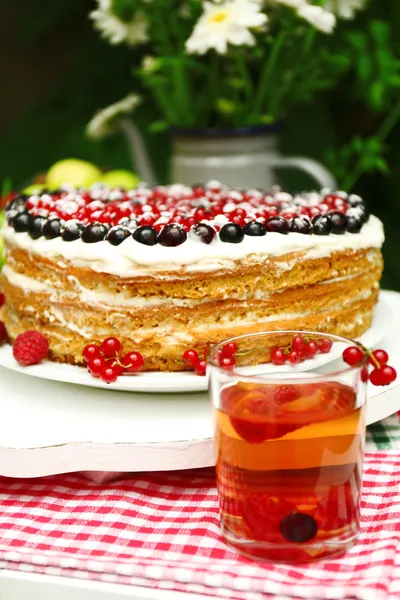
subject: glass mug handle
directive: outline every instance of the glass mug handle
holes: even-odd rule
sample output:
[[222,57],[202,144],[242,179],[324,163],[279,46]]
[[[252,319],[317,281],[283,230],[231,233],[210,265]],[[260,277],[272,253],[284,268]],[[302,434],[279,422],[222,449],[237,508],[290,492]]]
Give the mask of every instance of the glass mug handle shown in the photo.
[[284,168],[293,168],[301,170],[310,175],[318,184],[322,188],[328,188],[329,190],[333,190],[337,189],[337,183],[334,177],[328,169],[320,163],[312,159],[303,157],[280,157],[273,160],[269,165],[273,167]]

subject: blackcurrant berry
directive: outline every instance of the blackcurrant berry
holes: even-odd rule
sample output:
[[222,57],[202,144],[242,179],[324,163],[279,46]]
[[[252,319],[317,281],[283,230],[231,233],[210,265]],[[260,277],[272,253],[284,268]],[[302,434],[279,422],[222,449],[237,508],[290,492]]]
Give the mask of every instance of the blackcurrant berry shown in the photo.
[[63,240],[68,242],[73,241],[79,239],[84,229],[83,224],[78,221],[71,220],[66,222],[63,226],[61,230],[61,236]]
[[12,220],[12,224],[16,232],[27,232],[29,228],[31,217],[29,213],[27,212],[23,212],[16,214]]
[[329,217],[331,221],[332,227],[332,233],[337,235],[344,234],[347,228],[347,218],[345,214],[337,211],[329,212]]
[[351,216],[347,216],[347,231],[350,233],[355,233],[355,234],[360,232],[363,226],[363,222],[362,221],[359,217]]
[[312,220],[312,233],[316,235],[330,235],[332,228],[332,224],[330,218],[326,215],[315,215]]
[[60,236],[62,227],[64,223],[61,219],[57,218],[53,218],[46,221],[43,226],[42,231],[43,236],[47,239],[54,239]]
[[363,200],[360,196],[353,194],[348,197],[347,202],[351,207],[359,206],[363,206],[364,205],[364,201]]
[[148,246],[152,246],[157,244],[157,231],[153,227],[149,226],[141,226],[136,229],[132,234],[133,239],[140,243]]
[[123,227],[113,227],[108,233],[106,238],[108,242],[114,246],[118,246],[131,235],[130,229]]
[[226,223],[221,229],[219,234],[222,242],[229,243],[240,243],[244,238],[244,233],[243,229],[240,225],[232,223]]
[[266,234],[266,230],[263,224],[259,222],[255,221],[246,224],[244,228],[244,234],[250,236],[254,237],[265,236]]
[[289,222],[289,231],[298,233],[303,234],[311,234],[311,222],[309,218],[305,216],[292,218]]
[[303,513],[291,513],[282,518],[279,525],[279,530],[283,538],[291,542],[298,543],[304,543],[314,538],[318,530],[317,524],[314,518],[310,515]]
[[211,226],[205,223],[200,222],[194,225],[190,230],[190,237],[194,239],[199,240],[206,244],[210,244],[216,236],[216,230]]
[[178,246],[185,242],[187,238],[187,233],[185,229],[180,225],[176,223],[172,223],[166,225],[160,232],[157,237],[157,241],[162,245],[168,247],[173,247]]
[[104,240],[108,232],[108,227],[101,223],[95,222],[87,225],[84,229],[81,236],[82,241],[86,243],[93,243],[98,242]]
[[40,238],[42,236],[43,232],[43,227],[47,220],[44,216],[34,216],[36,217],[31,217],[28,229],[28,232],[31,238],[36,239]]
[[287,234],[289,231],[289,227],[288,223],[284,218],[279,216],[274,216],[276,217],[270,217],[266,223],[266,227],[268,232],[274,232],[282,234]]

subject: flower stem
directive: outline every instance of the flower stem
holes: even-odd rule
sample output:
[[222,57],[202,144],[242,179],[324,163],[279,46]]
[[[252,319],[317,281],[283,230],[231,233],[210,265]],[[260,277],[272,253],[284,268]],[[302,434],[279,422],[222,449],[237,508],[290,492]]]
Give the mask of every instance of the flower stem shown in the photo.
[[[400,99],[392,108],[392,109],[382,123],[374,137],[379,141],[382,142],[386,139],[400,119]],[[351,191],[356,184],[363,173],[364,172],[362,156],[358,161],[353,170],[345,180],[342,187],[348,191]]]
[[286,31],[282,30],[278,35],[272,47],[269,59],[266,63],[261,75],[252,113],[253,117],[260,115],[268,91],[268,87],[271,81],[271,76],[274,70],[282,47],[286,36]]

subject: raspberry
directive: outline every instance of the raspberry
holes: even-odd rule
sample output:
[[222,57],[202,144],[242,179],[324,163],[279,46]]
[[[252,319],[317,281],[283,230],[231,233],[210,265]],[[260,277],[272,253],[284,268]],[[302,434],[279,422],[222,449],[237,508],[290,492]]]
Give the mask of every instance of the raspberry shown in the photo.
[[20,365],[24,366],[28,366],[40,363],[48,354],[49,346],[48,340],[39,332],[35,330],[29,330],[17,336],[13,345],[13,356]]

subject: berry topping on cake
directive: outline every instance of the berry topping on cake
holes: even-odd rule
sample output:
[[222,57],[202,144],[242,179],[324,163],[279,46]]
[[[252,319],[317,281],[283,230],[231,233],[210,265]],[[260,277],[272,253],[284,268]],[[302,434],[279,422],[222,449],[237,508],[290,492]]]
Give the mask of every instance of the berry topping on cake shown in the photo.
[[305,216],[298,216],[292,218],[289,222],[289,231],[302,234],[310,234],[312,229],[311,224],[309,217]]
[[61,230],[61,236],[63,240],[69,242],[74,241],[80,238],[82,233],[84,229],[84,225],[78,221],[67,221],[63,226]]
[[266,224],[267,231],[270,232],[274,232],[282,234],[287,234],[289,231],[289,226],[287,221],[282,217],[278,216],[274,216],[269,218]]
[[128,228],[124,227],[120,227],[116,226],[118,227],[111,228],[108,233],[106,238],[108,242],[114,246],[118,246],[130,236],[132,232]]
[[18,335],[15,340],[13,346],[13,356],[21,366],[28,366],[38,364],[47,356],[49,348],[48,340],[39,332],[35,330],[29,330]]
[[329,216],[325,215],[317,215],[312,218],[312,233],[316,235],[329,235],[332,230],[332,224]]
[[347,228],[347,219],[346,215],[341,212],[334,211],[329,213],[329,217],[331,222],[332,228],[331,232],[334,234],[344,234]]
[[82,232],[81,238],[83,242],[88,243],[93,243],[104,240],[106,238],[109,228],[105,225],[101,223],[96,222],[90,224],[86,226]]
[[244,228],[244,233],[249,236],[255,237],[264,236],[266,235],[266,230],[263,224],[259,222],[255,221],[254,221],[247,223]]
[[179,246],[185,242],[187,238],[187,233],[185,229],[180,224],[176,223],[165,225],[157,236],[157,240],[162,246],[171,247]]
[[27,232],[30,224],[31,218],[28,212],[20,212],[22,213],[17,213],[13,219],[12,220],[12,224],[16,232]]
[[43,227],[47,220],[44,216],[38,216],[31,218],[31,219],[29,223],[28,232],[31,238],[36,239],[40,238],[42,235]]
[[[179,246],[189,240],[209,244],[215,240],[227,243],[240,243],[245,237],[261,237],[270,232],[285,234],[290,233],[322,235],[336,235],[348,233],[359,233],[369,218],[369,211],[364,201],[358,196],[337,192],[325,194],[316,192],[293,195],[274,187],[271,191],[257,190],[233,190],[215,181],[208,184],[191,187],[177,184],[150,188],[142,184],[127,192],[98,184],[87,190],[67,186],[63,189],[28,196],[21,194],[15,197],[6,207],[7,221],[19,233],[27,232],[34,240],[43,235],[47,240],[61,236],[64,241],[72,241],[81,238],[84,243],[93,243],[105,240],[116,247],[130,237],[126,229],[132,233],[137,228],[133,236],[134,240],[145,245]],[[61,226],[57,225],[55,219],[70,224]]]
[[42,231],[43,236],[47,239],[55,239],[61,235],[61,230],[64,224],[62,220],[58,218],[53,218],[46,221],[43,226]]
[[156,229],[150,226],[140,226],[133,232],[132,237],[138,242],[145,245],[150,246],[157,244],[157,233]]
[[205,223],[197,223],[191,227],[190,232],[190,237],[198,240],[206,244],[210,244],[216,236],[216,232],[215,228]]
[[226,223],[221,229],[219,235],[222,242],[231,243],[240,243],[244,237],[244,233],[243,229],[240,225],[233,223]]

